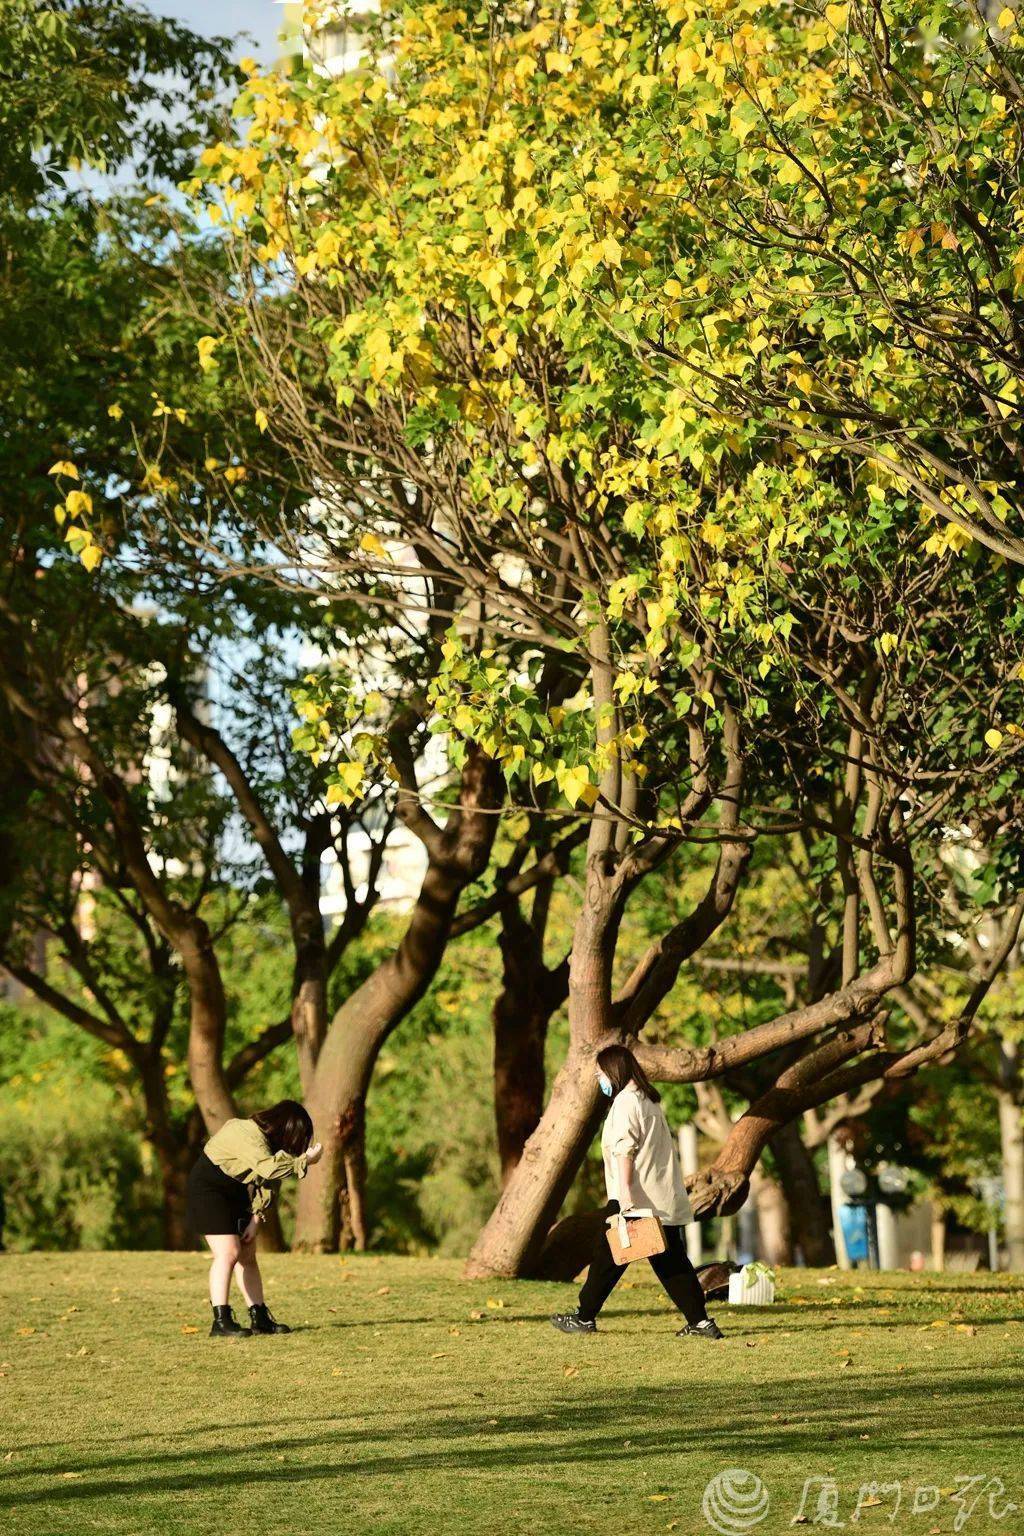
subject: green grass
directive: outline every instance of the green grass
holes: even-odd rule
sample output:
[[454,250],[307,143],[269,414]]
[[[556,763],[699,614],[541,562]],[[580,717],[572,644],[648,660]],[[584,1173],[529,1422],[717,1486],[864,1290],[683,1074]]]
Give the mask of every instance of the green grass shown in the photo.
[[[950,1532],[963,1506],[949,1495],[959,1476],[1001,1476],[1011,1499],[1024,1508],[1021,1357],[1024,1311],[1018,1283],[1006,1277],[835,1276],[796,1270],[784,1276],[784,1303],[767,1310],[715,1308],[728,1337],[719,1347],[673,1337],[676,1321],[647,1267],[609,1303],[598,1337],[569,1340],[549,1329],[548,1313],[572,1301],[572,1289],[548,1284],[463,1282],[454,1263],[414,1259],[270,1257],[265,1264],[271,1305],[298,1329],[292,1336],[225,1343],[206,1338],[205,1262],[200,1255],[0,1255],[0,1530],[6,1536],[279,1533],[490,1533],[501,1536],[710,1530],[700,1510],[706,1482],[727,1467],[747,1469],[763,1478],[772,1503],[759,1532],[789,1531],[806,1476],[834,1476],[848,1526],[862,1482],[903,1482],[903,1511],[891,1525],[892,1499],[864,1507],[853,1531]],[[986,1493],[962,1530],[1021,1532],[1024,1513],[993,1521]],[[932,1512],[910,1515],[916,1485],[945,1489]]]

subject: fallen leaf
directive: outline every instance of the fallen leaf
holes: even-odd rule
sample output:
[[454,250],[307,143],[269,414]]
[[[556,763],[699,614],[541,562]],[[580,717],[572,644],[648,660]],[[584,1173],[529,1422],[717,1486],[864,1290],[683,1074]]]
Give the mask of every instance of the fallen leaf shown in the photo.
[[956,1326],[956,1331],[972,1336],[976,1335],[978,1331],[976,1326],[964,1323],[958,1323]]
[[576,1365],[566,1365],[563,1369],[564,1376],[568,1378],[573,1377],[579,1374],[579,1367]]
[[503,1309],[506,1304],[503,1299],[493,1298],[488,1298],[486,1304],[489,1309]]
[[35,1328],[30,1326],[22,1327],[16,1330],[18,1336],[25,1337],[29,1336],[35,1333]]
[[344,1375],[344,1370],[339,1367],[334,1367],[332,1370],[332,1376],[338,1377]]
[[451,1326],[448,1330],[449,1335],[454,1336],[461,1336],[461,1329],[455,1326]]
[[666,1502],[669,1496],[665,1494],[648,1495],[648,1501],[653,1502]]
[[182,1325],[181,1332],[184,1335],[191,1335],[198,1334],[200,1330],[197,1326],[191,1325]]
[[390,1294],[391,1287],[387,1286],[381,1286],[376,1293],[379,1296],[386,1296]]
[[435,1352],[430,1355],[430,1359],[445,1359],[451,1357],[445,1352]]
[[882,1499],[876,1496],[869,1496],[868,1498],[858,1501],[859,1507],[866,1508],[879,1506],[883,1503]]

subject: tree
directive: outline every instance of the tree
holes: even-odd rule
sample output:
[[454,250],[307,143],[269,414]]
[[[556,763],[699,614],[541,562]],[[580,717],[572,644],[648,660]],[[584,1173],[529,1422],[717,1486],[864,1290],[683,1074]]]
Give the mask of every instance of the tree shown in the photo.
[[[664,128],[682,98],[695,165],[701,116],[724,77],[732,33],[691,57],[703,25],[695,13],[596,4],[577,14],[542,5],[495,16],[418,7],[395,38],[383,22],[373,67],[350,76],[252,74],[235,107],[247,132],[209,149],[193,190],[210,198],[238,279],[222,293],[200,352],[214,393],[230,360],[268,437],[244,462],[271,483],[271,444],[284,460],[281,510],[251,508],[236,519],[254,544],[319,586],[422,626],[440,648],[419,715],[448,733],[455,768],[496,762],[515,800],[536,810],[539,787],[558,789],[550,814],[589,813],[585,884],[569,969],[570,1050],[547,1105],[472,1260],[477,1272],[518,1272],[535,1261],[594,1128],[593,1050],[608,1038],[637,1038],[685,965],[730,917],[757,839],[809,833],[834,865],[840,965],[822,994],[715,1046],[643,1045],[644,1060],[665,1080],[702,1081],[771,1057],[773,1074],[693,1191],[700,1211],[727,1211],[741,1196],[765,1143],[806,1110],[875,1079],[898,1080],[962,1042],[992,973],[955,1023],[925,1038],[884,1031],[885,999],[914,975],[919,917],[934,918],[927,881],[949,823],[1015,833],[1017,809],[1006,812],[1013,767],[1017,613],[1005,627],[1006,585],[985,529],[959,563],[948,536],[921,547],[918,481],[790,430],[774,406],[742,413],[697,391],[704,374],[746,378],[788,325],[762,339],[752,298],[741,320],[705,302],[728,256],[731,284],[751,241],[707,250],[719,227],[695,203]],[[715,846],[704,894],[621,979],[615,965],[629,898],[680,849]],[[811,45],[810,25],[777,8],[740,32],[752,67],[794,66]],[[223,554],[221,483],[187,499],[163,487],[162,514],[178,532]],[[359,760],[391,765],[412,805],[420,793],[380,731]],[[759,197],[763,159],[735,163]],[[687,238],[701,224],[706,241],[691,261]],[[997,955],[1013,947],[1014,909]],[[863,133],[853,108],[839,130]]]
[[[300,1050],[321,1025],[329,976],[372,908],[389,820],[370,791],[352,806],[331,807],[324,774],[290,743],[287,721],[299,649],[337,635],[345,620],[335,611],[326,620],[308,595],[284,595],[242,578],[226,585],[213,570],[186,570],[160,552],[147,562],[142,535],[160,478],[137,473],[139,448],[175,423],[210,476],[206,421],[193,384],[196,335],[175,301],[178,280],[207,282],[218,255],[187,239],[171,253],[160,198],[223,112],[215,99],[232,73],[225,46],[126,5],[49,7],[12,3],[0,9],[5,56],[17,60],[22,74],[4,98],[3,300],[4,530],[2,807],[11,882],[0,939],[5,959],[28,986],[83,1027],[120,1042],[138,1069],[150,1102],[150,1128],[168,1175],[169,1229],[180,1240],[180,1180],[199,1123],[212,1131],[234,1108],[234,1090],[263,1055],[295,1034]],[[237,855],[233,813],[247,821],[290,915],[295,956],[291,1011],[225,1059],[228,1009],[210,904],[245,902],[259,873]],[[97,880],[115,894],[145,962],[135,1002],[129,977],[106,989],[110,1008],[99,1021],[83,996],[29,963],[34,923],[56,934],[79,986],[109,970],[105,939],[86,940],[75,921],[76,891]],[[202,1120],[171,1134],[162,1081],[179,977],[189,996],[188,1057]],[[344,919],[328,943],[319,917],[320,855],[334,847],[349,896]],[[196,679],[228,669],[231,648],[247,653],[214,716]],[[38,882],[24,827],[44,833],[52,855],[52,887]],[[365,891],[355,892],[349,840],[370,819]],[[91,194],[76,173],[79,160],[116,177],[102,196]],[[148,782],[156,737],[172,767],[168,794]],[[370,642],[359,616],[345,633],[352,646]],[[245,472],[225,461],[218,472],[240,488]]]

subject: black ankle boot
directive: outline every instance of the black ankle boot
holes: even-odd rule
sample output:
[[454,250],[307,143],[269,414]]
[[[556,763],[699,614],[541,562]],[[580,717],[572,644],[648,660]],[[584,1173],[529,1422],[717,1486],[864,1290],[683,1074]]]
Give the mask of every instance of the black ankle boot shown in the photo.
[[286,1334],[291,1332],[290,1327],[276,1321],[265,1304],[256,1304],[249,1307],[251,1326],[251,1331],[255,1334]]
[[230,1305],[213,1306],[214,1319],[210,1332],[210,1337],[251,1337],[252,1329],[241,1326],[235,1319]]

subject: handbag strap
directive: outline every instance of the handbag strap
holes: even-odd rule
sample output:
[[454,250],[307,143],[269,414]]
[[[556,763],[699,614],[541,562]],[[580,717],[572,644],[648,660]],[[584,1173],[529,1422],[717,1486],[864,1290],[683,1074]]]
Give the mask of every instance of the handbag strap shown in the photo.
[[632,1245],[629,1230],[629,1219],[652,1218],[654,1214],[652,1208],[630,1208],[628,1219],[625,1213],[620,1212],[617,1216],[609,1218],[609,1226],[613,1221],[617,1223],[620,1246],[624,1249]]

